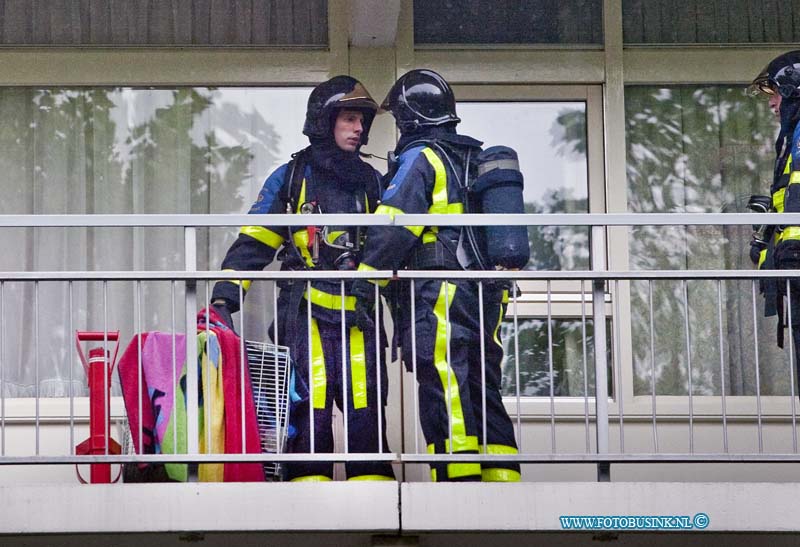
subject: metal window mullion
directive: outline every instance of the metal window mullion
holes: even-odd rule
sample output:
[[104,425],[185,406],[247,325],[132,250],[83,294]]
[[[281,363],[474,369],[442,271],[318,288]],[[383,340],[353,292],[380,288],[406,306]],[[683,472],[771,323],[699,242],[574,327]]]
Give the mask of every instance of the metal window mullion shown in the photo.
[[307,309],[307,344],[308,382],[309,394],[308,398],[309,412],[310,448],[310,454],[315,453],[315,433],[314,424],[315,420],[314,393],[315,387],[313,382],[313,378],[312,321],[311,286],[311,282],[309,279],[306,284],[307,290],[306,297]]
[[[417,370],[417,353],[415,300],[415,279],[410,279],[410,298],[411,320],[410,319],[412,363],[413,387],[414,432],[415,453],[419,454],[419,423],[420,419],[419,412],[419,396]],[[395,330],[399,325],[394,325]]]
[[109,369],[110,353],[108,349],[108,281],[104,281],[103,284],[103,376],[104,383],[103,399],[104,409],[103,414],[105,419],[103,424],[104,450],[104,455],[109,455],[109,448],[110,404],[109,398],[110,392],[109,386],[110,378]]
[[619,284],[619,280],[615,281],[614,304],[615,315],[613,319],[614,333],[613,359],[615,366],[617,378],[616,397],[618,405],[618,413],[620,433],[619,441],[620,453],[625,453],[624,442],[624,406],[623,404],[624,394],[622,379],[621,354],[620,327]]
[[35,391],[35,455],[40,455],[40,405],[39,366],[39,281],[34,281],[34,355],[35,383],[34,387]]
[[141,281],[136,281],[136,304],[135,308],[136,312],[137,362],[137,383],[138,425],[138,434],[139,448],[138,452],[140,455],[144,454],[143,442],[143,386],[142,339],[142,319],[141,286]]
[[[449,450],[446,451],[451,454],[453,453],[453,427],[452,404],[452,376],[456,375],[452,365],[451,356],[450,333],[451,335],[449,309],[450,305],[449,296],[449,283],[446,279],[443,283],[445,299],[445,317],[446,361],[447,387],[447,395],[446,404],[448,420],[448,428]],[[455,379],[457,384],[458,378]]]
[[[75,441],[74,396],[74,377],[71,342],[71,338],[74,326],[73,321],[74,302],[73,301],[73,282],[68,280],[68,327],[67,334],[65,338],[65,352],[69,374],[69,433],[70,455],[75,455]],[[4,317],[3,308],[3,284],[0,282],[0,317]],[[0,390],[2,390],[2,364],[0,364]],[[0,336],[0,347],[4,346],[2,336]],[[4,325],[0,325],[1,330]]]
[[244,292],[243,285],[244,281],[240,278],[239,283],[239,299],[240,307],[239,311],[240,327],[239,345],[240,349],[240,391],[239,395],[240,399],[240,420],[241,436],[242,440],[241,445],[242,454],[247,453],[246,443],[247,437],[245,418],[245,378],[246,354],[244,344],[245,328],[244,311],[243,307],[244,301]]
[[516,281],[513,284],[513,308],[514,340],[515,362],[516,419],[517,425],[516,431],[518,452],[523,453],[522,439],[521,408],[520,366],[519,341],[518,308],[518,287]]
[[383,454],[383,424],[382,383],[381,364],[382,360],[381,355],[380,324],[380,309],[381,303],[380,298],[379,287],[375,283],[374,288],[375,293],[374,298],[375,304],[374,311],[375,315],[374,319],[375,325],[375,345],[376,359],[377,399],[376,404],[378,411],[378,435],[379,453]]
[[[194,456],[199,454],[199,402],[198,398],[199,384],[198,370],[196,366],[186,366],[186,386],[187,454]],[[197,355],[197,325],[196,320],[197,298],[197,280],[187,280],[185,284],[185,318],[186,352],[187,364],[189,363],[192,355]],[[184,230],[184,248],[185,272],[192,273],[197,272],[196,239],[196,227],[187,225]]]
[[[176,326],[175,292],[176,283],[173,279],[171,282],[171,317],[172,339],[172,373],[171,382],[174,382],[176,386],[179,385],[179,377],[177,369],[177,359],[176,336],[177,324]],[[173,453],[178,454],[178,442],[177,433],[178,427],[173,426]],[[173,389],[173,412],[177,412],[178,398],[177,389]],[[186,365],[191,362],[191,355],[196,355],[196,348],[194,353],[185,357]]]

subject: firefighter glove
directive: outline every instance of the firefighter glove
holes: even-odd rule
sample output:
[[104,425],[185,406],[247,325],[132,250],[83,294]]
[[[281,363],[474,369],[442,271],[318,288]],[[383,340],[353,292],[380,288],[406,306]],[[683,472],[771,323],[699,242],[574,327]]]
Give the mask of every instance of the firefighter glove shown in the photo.
[[356,298],[355,309],[355,324],[363,333],[374,328],[375,289],[375,285],[364,279],[358,279],[354,281],[351,290],[351,294]]

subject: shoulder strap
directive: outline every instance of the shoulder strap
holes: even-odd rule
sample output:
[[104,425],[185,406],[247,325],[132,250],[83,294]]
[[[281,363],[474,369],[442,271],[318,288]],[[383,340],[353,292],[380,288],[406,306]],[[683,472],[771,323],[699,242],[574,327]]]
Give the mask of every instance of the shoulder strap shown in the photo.
[[309,146],[293,154],[287,172],[287,179],[282,188],[281,198],[286,205],[288,214],[296,212],[302,185],[308,160]]

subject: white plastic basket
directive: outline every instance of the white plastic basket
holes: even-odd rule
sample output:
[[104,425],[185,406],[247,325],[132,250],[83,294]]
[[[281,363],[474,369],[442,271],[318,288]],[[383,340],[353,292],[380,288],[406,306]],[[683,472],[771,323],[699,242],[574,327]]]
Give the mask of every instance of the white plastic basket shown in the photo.
[[[285,452],[287,439],[290,402],[289,384],[290,380],[290,357],[288,348],[268,343],[246,340],[245,346],[250,374],[262,452],[279,454]],[[281,481],[282,473],[281,464],[268,462],[263,465],[266,481]]]

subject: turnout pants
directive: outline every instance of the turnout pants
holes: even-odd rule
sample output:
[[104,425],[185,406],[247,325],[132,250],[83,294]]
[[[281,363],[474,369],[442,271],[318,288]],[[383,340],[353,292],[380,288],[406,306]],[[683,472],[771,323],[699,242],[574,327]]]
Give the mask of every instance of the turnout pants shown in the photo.
[[[400,301],[400,332],[404,363],[413,372],[416,355],[416,375],[418,383],[420,420],[429,453],[446,454],[451,452],[455,454],[518,454],[513,425],[503,405],[500,388],[503,349],[498,337],[508,292],[493,284],[484,282],[483,299],[483,327],[481,331],[478,282],[464,280],[448,282],[440,280],[422,280],[415,283],[415,295],[406,290]],[[433,481],[488,481],[507,482],[520,480],[519,464],[501,462],[485,464],[458,462],[431,465]],[[416,350],[414,355],[411,327],[412,318],[415,326]],[[410,296],[415,300],[415,316],[410,318]],[[484,348],[483,364],[481,357],[481,340]]]
[[[290,453],[333,453],[332,413],[334,401],[346,416],[347,451],[351,453],[378,453],[381,446],[383,452],[389,452],[386,439],[385,408],[388,386],[385,362],[380,363],[380,401],[378,391],[378,371],[374,330],[365,333],[353,325],[344,328],[345,364],[343,368],[342,333],[341,323],[331,323],[312,318],[310,336],[311,350],[309,359],[309,336],[308,323],[303,316],[297,323],[297,330],[292,343],[291,354],[294,364],[296,388],[301,400],[291,407],[290,425],[295,434],[289,438],[288,448]],[[346,473],[348,480],[395,480],[390,462],[346,462]],[[333,463],[305,463],[292,463],[287,466],[289,480],[333,480]],[[346,393],[347,410],[343,408]],[[313,408],[313,425],[311,417]]]

